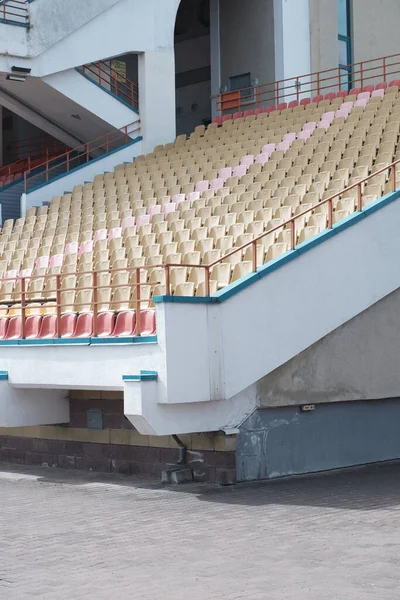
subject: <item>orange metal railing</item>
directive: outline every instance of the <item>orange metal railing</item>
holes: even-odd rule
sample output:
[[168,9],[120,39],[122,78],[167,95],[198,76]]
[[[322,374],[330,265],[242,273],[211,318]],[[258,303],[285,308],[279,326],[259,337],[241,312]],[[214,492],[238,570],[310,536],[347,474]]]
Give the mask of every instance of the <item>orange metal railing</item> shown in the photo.
[[100,85],[117,96],[136,110],[139,108],[139,103],[138,86],[124,75],[113,68],[109,62],[101,61],[82,66],[81,71]]
[[21,23],[28,23],[29,19],[28,5],[26,1],[22,0],[3,0],[0,6],[0,19],[2,19],[10,22]]
[[45,155],[69,150],[69,147],[65,144],[57,139],[44,136],[34,136],[27,138],[13,141],[7,146],[7,150],[11,156],[11,160],[14,161],[28,157],[39,156],[43,156]]
[[246,88],[217,95],[216,100],[216,107],[218,112],[230,111],[235,110],[240,111],[267,105],[288,102],[294,100],[298,101],[305,97],[315,95],[321,95],[340,89],[347,89],[351,86],[363,88],[368,85],[374,85],[381,82],[387,82],[396,77],[400,77],[400,53],[380,58],[326,70]]
[[[68,151],[50,160],[45,160],[33,169],[28,169],[24,174],[24,189],[27,190],[42,182],[44,176],[46,183],[60,173],[60,169],[65,173],[77,167],[90,161],[93,155],[100,156],[123,146],[131,141],[136,137],[140,135],[140,121],[136,121],[114,132],[104,135],[78,147]],[[41,168],[41,173],[36,171]]]

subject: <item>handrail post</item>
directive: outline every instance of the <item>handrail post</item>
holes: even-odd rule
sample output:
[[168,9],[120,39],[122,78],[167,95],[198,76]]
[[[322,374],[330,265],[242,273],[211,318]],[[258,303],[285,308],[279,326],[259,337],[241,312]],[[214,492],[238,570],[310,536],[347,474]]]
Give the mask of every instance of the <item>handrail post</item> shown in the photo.
[[141,270],[139,266],[136,269],[136,336],[141,336]]
[[328,228],[331,229],[333,224],[333,200],[331,197],[328,202]]
[[362,90],[363,87],[363,62],[361,62],[360,65],[360,86]]
[[383,57],[383,77],[385,84],[386,82],[386,57]]
[[21,325],[21,333],[22,339],[25,339],[25,333],[26,329],[25,325],[26,315],[26,304],[25,283],[25,279],[23,276],[21,279],[21,316],[22,320]]
[[317,95],[320,95],[320,74],[318,71],[317,76]]
[[396,184],[397,186],[396,179],[396,165],[395,163],[392,167],[391,174],[392,192],[396,191]]
[[296,231],[295,218],[293,218],[293,219],[291,222],[291,250],[294,250],[296,243]]
[[208,298],[210,295],[210,267],[207,265],[205,268],[205,294]]
[[171,295],[170,284],[170,268],[168,264],[166,264],[165,267],[165,273],[166,291],[167,295]]
[[93,274],[93,336],[96,337],[98,336],[98,284],[97,271],[94,271]]
[[253,241],[252,244],[252,271],[255,272],[257,271],[257,245],[255,241]]
[[61,279],[60,274],[56,274],[56,313],[57,333],[57,337],[60,338],[61,336]]
[[360,181],[357,185],[357,210],[361,212],[362,210],[362,190],[361,183]]
[[48,180],[49,168],[49,164],[47,159],[46,164],[46,183]]

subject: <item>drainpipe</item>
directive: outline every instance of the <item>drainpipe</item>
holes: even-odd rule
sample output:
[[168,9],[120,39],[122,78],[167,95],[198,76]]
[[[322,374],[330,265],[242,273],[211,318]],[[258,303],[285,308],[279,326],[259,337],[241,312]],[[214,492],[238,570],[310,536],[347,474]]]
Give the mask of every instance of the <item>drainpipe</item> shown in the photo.
[[177,463],[179,465],[184,465],[186,460],[186,455],[187,449],[183,442],[182,441],[178,436],[174,434],[172,437],[179,447],[179,457]]

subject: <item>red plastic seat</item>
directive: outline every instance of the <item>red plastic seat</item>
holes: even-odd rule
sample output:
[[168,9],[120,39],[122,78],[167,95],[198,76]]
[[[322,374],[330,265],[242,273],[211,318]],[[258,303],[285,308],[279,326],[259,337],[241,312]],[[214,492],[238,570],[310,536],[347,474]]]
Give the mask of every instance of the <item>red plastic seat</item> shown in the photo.
[[278,108],[274,105],[271,105],[266,107],[266,111],[265,112],[269,114],[272,112],[276,111],[277,109]]
[[233,116],[232,114],[227,114],[222,117],[222,123],[223,123],[228,120],[232,120]]
[[282,102],[284,103],[279,103],[277,106],[277,110],[285,110],[288,106],[286,102]]
[[389,87],[395,87],[393,86],[400,87],[400,81],[399,79],[395,79],[397,80],[394,80],[389,83]]
[[223,125],[222,124],[222,116],[217,116],[212,119],[212,123],[216,123],[219,126]]
[[57,337],[57,316],[54,314],[48,314],[43,317],[40,328],[39,335],[38,334],[39,339],[51,339]]
[[322,95],[319,95],[315,96],[312,100],[313,103],[317,103],[323,100],[323,96]]
[[98,314],[97,320],[97,337],[107,337],[111,336],[114,330],[115,322],[115,316],[113,312],[106,312]]
[[4,339],[8,340],[17,339],[21,338],[22,332],[22,317],[20,316],[13,316],[9,321],[9,322],[6,334]]
[[240,111],[233,113],[233,118],[234,120],[238,118],[242,118],[243,117],[243,113]]
[[7,331],[8,323],[8,319],[5,317],[0,317],[0,339],[4,339],[6,335]]
[[387,88],[387,83],[385,82],[380,82],[382,83],[378,83],[375,87],[375,90],[383,89],[386,90]]
[[374,90],[374,85],[367,85],[362,88],[362,92],[367,92],[372,93]]
[[39,315],[32,315],[27,317],[25,323],[25,338],[30,339],[34,339],[38,338],[41,325],[42,317]]
[[349,93],[349,95],[359,95],[357,94],[361,93],[361,88],[352,88]]
[[76,314],[72,313],[68,313],[61,316],[61,337],[64,338],[73,337],[75,331],[77,318]]
[[300,103],[296,100],[294,100],[290,102],[289,101],[288,108],[294,108],[298,106],[299,104]]
[[341,90],[337,92],[336,95],[337,98],[344,98],[348,95],[348,91],[346,90]]
[[311,99],[309,98],[304,98],[300,101],[300,105],[304,105],[305,106],[311,103]]
[[116,320],[114,330],[112,335],[118,337],[128,337],[132,336],[135,329],[136,319],[134,311],[125,311],[118,314]]
[[243,113],[243,117],[246,118],[253,115],[253,110],[249,109],[247,110]]
[[74,338],[84,338],[91,337],[93,333],[93,313],[86,312],[88,313],[83,313],[79,314],[78,319],[77,317],[75,329],[73,335]]
[[[141,311],[140,318],[141,326],[141,330],[140,335],[145,336],[153,335],[155,333],[156,329],[155,314],[155,310],[145,310]],[[136,335],[136,329],[135,332]]]
[[326,94],[325,93],[324,100],[331,100],[335,99],[336,95],[334,92],[331,92]]
[[263,107],[259,107],[254,110],[254,115],[258,116],[259,115],[265,112]]

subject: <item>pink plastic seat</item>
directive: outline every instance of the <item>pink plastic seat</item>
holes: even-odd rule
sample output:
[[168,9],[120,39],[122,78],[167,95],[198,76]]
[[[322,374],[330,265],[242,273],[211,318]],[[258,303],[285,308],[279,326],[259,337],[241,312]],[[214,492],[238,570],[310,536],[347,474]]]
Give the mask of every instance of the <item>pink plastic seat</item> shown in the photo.
[[98,240],[106,240],[107,238],[107,229],[101,229],[95,231],[93,239],[94,245],[95,245]]
[[93,240],[88,240],[81,243],[78,250],[78,256],[80,256],[86,253],[94,252],[93,251]]
[[232,120],[233,116],[232,114],[227,114],[222,117],[222,123],[223,123],[228,120]]
[[351,111],[354,105],[354,103],[350,101],[346,102],[345,102],[341,105],[340,106],[339,110],[346,110]]
[[324,95],[324,100],[328,100],[332,101],[336,96],[335,92],[330,92]]
[[309,130],[304,130],[300,132],[297,136],[297,139],[301,139],[306,140],[310,138],[312,134],[312,132],[309,128]]
[[150,207],[148,213],[150,216],[151,217],[155,214],[160,214],[162,209],[161,205],[155,205]]
[[323,96],[322,95],[318,95],[314,97],[313,97],[312,101],[313,103],[317,103],[323,100]]
[[284,110],[288,108],[288,104],[286,102],[282,102],[277,105],[277,110],[282,111],[280,110]]
[[186,195],[186,200],[190,202],[192,202],[196,200],[200,199],[200,192],[196,191],[195,192],[191,192]]
[[233,120],[235,120],[239,118],[243,118],[243,113],[240,111],[238,111],[233,114]]
[[97,318],[97,333],[98,337],[108,337],[112,335],[114,329],[115,323],[115,317],[114,313],[109,311],[109,312],[100,313]]
[[262,148],[262,154],[268,154],[269,156],[275,151],[276,145],[273,143],[267,143],[269,144],[265,144]]
[[132,336],[135,328],[136,320],[134,311],[123,311],[118,314],[116,320],[114,330],[112,335],[116,337],[128,337]]
[[310,131],[314,131],[316,129],[317,123],[315,122],[308,122],[304,124],[303,129],[304,131],[308,130]]
[[222,124],[222,116],[217,116],[212,119],[212,123],[214,123],[215,125],[215,123],[219,126],[223,125]]
[[368,92],[361,92],[357,97],[358,100],[362,100],[364,99],[368,101],[370,99],[371,95],[371,93],[367,91]]
[[[156,331],[155,310],[145,310],[140,312],[141,336],[154,335]],[[136,326],[135,328],[134,335],[136,334]]]
[[291,143],[292,142],[296,139],[296,133],[294,132],[290,132],[286,134],[284,134],[282,142],[283,141],[287,141]]
[[[108,236],[108,240],[121,238],[122,236],[122,227],[118,227],[110,230]],[[146,217],[146,221],[144,222],[148,223],[150,219],[149,215],[145,215],[143,216],[138,218],[137,222],[137,226],[144,223],[139,223],[139,219]]]
[[282,141],[276,146],[276,150],[278,151],[282,151],[286,152],[290,147],[291,143],[287,141]]
[[244,110],[243,116],[245,119],[250,116],[253,116],[253,110],[249,109],[245,111]]
[[300,102],[300,105],[304,105],[305,106],[311,103],[311,100],[308,96],[307,98],[303,98]]
[[177,207],[182,201],[183,203],[186,199],[186,198],[185,194],[176,194],[172,196],[172,201]]
[[66,338],[73,337],[76,325],[77,318],[76,314],[72,313],[68,313],[61,316],[61,337]]
[[329,112],[325,112],[321,117],[321,120],[326,120],[331,121],[334,119],[335,111],[327,111]]
[[217,177],[225,181],[228,177],[232,176],[232,168],[228,167],[225,167],[220,170]]
[[267,161],[268,162],[270,155],[266,153],[259,153],[255,158],[255,163],[264,165]]
[[387,83],[385,82],[380,82],[382,83],[378,83],[375,87],[375,90],[386,90],[387,88]]
[[352,88],[349,93],[349,95],[354,95],[358,96],[359,93],[361,93],[361,88]]
[[15,316],[10,319],[9,322],[6,334],[4,338],[4,339],[8,340],[17,339],[21,338],[22,334],[22,318],[19,314],[19,316]]
[[209,182],[208,180],[204,180],[202,181],[198,181],[195,186],[195,191],[203,192],[209,189]]
[[131,227],[135,225],[135,217],[131,216],[130,216],[123,218],[121,225],[123,232],[127,227]]
[[337,92],[336,95],[337,98],[343,98],[347,96],[348,94],[347,90],[341,90]]
[[357,99],[354,105],[354,107],[366,107],[368,103],[368,100],[366,99]]
[[371,95],[374,90],[374,85],[367,85],[362,88],[362,93],[369,92]]
[[[64,257],[63,254],[58,254],[50,257],[49,264],[49,268],[57,267],[61,267],[63,265],[63,261]],[[21,275],[22,277],[22,272]]]
[[55,314],[49,314],[44,316],[41,322],[40,330],[38,336],[41,339],[49,339],[57,337],[57,318]]
[[162,212],[164,215],[169,214],[176,211],[176,207],[175,203],[171,202],[162,206]]
[[383,98],[385,94],[385,89],[381,88],[379,89],[377,89],[372,92],[371,95],[372,98],[376,97],[380,97]]
[[0,339],[4,339],[6,335],[7,331],[8,323],[8,319],[5,317],[0,317]]
[[27,317],[25,323],[25,337],[28,339],[34,339],[38,338],[40,330],[42,318],[40,315],[32,315]]
[[49,256],[42,256],[38,258],[35,263],[35,268],[38,269],[43,268],[47,268],[49,263]]
[[254,156],[252,155],[247,155],[241,158],[240,165],[250,166],[251,165],[254,163]]
[[65,245],[64,254],[66,256],[70,254],[77,254],[78,252],[78,243],[76,242],[72,242]]
[[245,165],[237,165],[233,170],[233,176],[236,177],[240,177],[244,176],[247,172],[247,166]]
[[6,271],[4,275],[4,279],[16,279],[18,276],[18,271],[16,270],[8,270],[10,271]]
[[254,111],[254,115],[257,116],[264,113],[265,112],[263,107],[257,107]]
[[210,190],[218,190],[224,187],[224,180],[220,178],[216,178],[216,179],[210,181]]
[[[142,225],[151,223],[150,222],[150,217],[147,213],[146,215],[139,215],[141,216],[137,217],[136,224],[137,227],[139,227]],[[112,230],[113,231],[112,229],[110,232],[110,234]],[[118,230],[118,228],[115,229]],[[111,239],[110,236],[109,239]],[[122,236],[117,236],[120,237]]]
[[331,122],[332,121],[323,119],[318,123],[317,128],[320,129],[327,129],[331,126]]
[[294,108],[298,106],[299,104],[300,103],[296,100],[294,100],[290,102],[289,101],[288,108]]
[[93,333],[93,313],[90,312],[80,313],[76,322],[75,330],[73,334],[73,338],[82,338],[91,337]]

